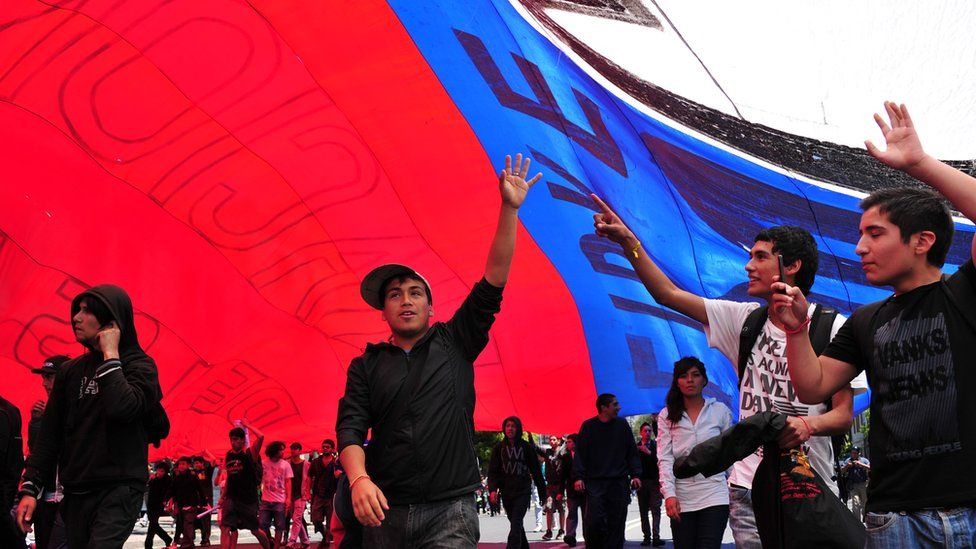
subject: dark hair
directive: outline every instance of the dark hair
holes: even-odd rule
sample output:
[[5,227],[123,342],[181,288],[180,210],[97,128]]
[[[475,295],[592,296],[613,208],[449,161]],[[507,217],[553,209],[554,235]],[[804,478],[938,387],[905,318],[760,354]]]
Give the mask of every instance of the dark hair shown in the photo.
[[782,256],[784,265],[788,266],[800,259],[800,268],[794,276],[794,283],[804,294],[808,294],[814,283],[819,264],[819,256],[817,244],[810,232],[800,227],[794,226],[774,226],[761,231],[755,236],[755,241],[771,242],[773,252]]
[[566,440],[571,440],[575,443],[576,443],[578,435],[576,434],[578,433],[573,433],[566,436]]
[[385,304],[386,298],[386,294],[388,286],[392,281],[400,284],[408,280],[413,280],[421,283],[425,290],[428,300],[428,304],[432,306],[432,296],[430,288],[422,278],[409,273],[404,273],[386,279],[380,287],[380,294],[381,302]]
[[280,441],[273,441],[265,448],[265,452],[266,456],[270,458],[279,457],[283,452],[286,446],[284,442]]
[[598,414],[602,407],[609,406],[616,398],[615,394],[607,393],[601,393],[597,398],[596,402],[596,406]]
[[298,442],[293,442],[290,446],[290,448],[291,450],[302,449],[302,444]]
[[240,427],[234,427],[229,432],[229,438],[246,438],[246,433],[244,429]]
[[865,211],[877,206],[881,214],[885,214],[890,222],[899,228],[902,241],[907,243],[911,236],[922,231],[932,231],[936,238],[927,255],[927,262],[931,265],[941,268],[944,264],[950,247],[954,231],[954,226],[950,211],[944,199],[938,192],[927,188],[901,187],[875,191],[861,201],[859,206]]
[[325,444],[329,444],[334,447],[336,446],[334,440],[330,439],[326,439],[324,440],[323,441],[323,445]]
[[677,380],[692,368],[697,368],[707,383],[707,375],[705,365],[696,357],[688,356],[680,359],[674,363],[672,383],[666,396],[666,405],[669,422],[673,426],[680,422],[682,414],[685,410],[683,396],[678,386]]
[[188,464],[192,463],[191,462],[191,458],[187,456],[182,456],[178,458],[177,463],[178,464],[184,462]]
[[111,312],[105,303],[100,299],[91,294],[86,293],[82,293],[73,300],[71,308],[71,315],[72,319],[79,312],[81,303],[85,303],[88,311],[94,316],[101,326],[105,326],[115,319]]
[[199,456],[195,456],[191,459],[195,463],[199,462],[200,463],[205,463],[205,459],[203,457]]
[[170,464],[166,461],[160,461],[155,464],[155,468],[158,470],[162,470],[168,473],[170,470]]
[[640,428],[639,426],[639,431],[642,431],[645,426],[652,429],[653,431],[653,429],[652,425],[648,422],[644,421],[646,422],[641,423]]

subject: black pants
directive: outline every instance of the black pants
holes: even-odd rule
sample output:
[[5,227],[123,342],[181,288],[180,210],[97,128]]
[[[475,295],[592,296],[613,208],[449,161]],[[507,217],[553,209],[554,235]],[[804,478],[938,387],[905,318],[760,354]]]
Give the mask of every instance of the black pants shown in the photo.
[[705,508],[697,511],[680,513],[681,520],[677,522],[671,519],[671,525],[675,549],[719,549],[722,544],[723,534],[728,523],[729,511],[729,505],[719,505]]
[[67,536],[69,549],[108,548],[121,548],[131,533],[141,510],[144,491],[128,484],[82,494],[66,494],[61,503],[61,510]]
[[510,528],[506,548],[509,549],[528,549],[529,546],[524,528],[524,518],[529,506],[530,493],[522,495],[505,496],[504,493],[501,498],[503,506],[510,524]]
[[163,529],[159,523],[159,519],[162,513],[157,510],[151,510],[147,509],[148,524],[148,528],[146,536],[145,545],[145,549],[152,549],[154,538],[157,534],[167,548],[169,546],[174,542],[167,532]]
[[35,540],[36,549],[63,549],[67,543],[64,525],[60,511],[60,502],[46,501],[39,500],[33,516]]
[[[642,479],[642,484],[640,488],[637,492],[638,506],[643,536],[645,540],[654,539],[659,539],[660,535],[661,507],[662,499],[658,482],[654,479]],[[652,520],[649,520],[649,512]]]
[[580,513],[585,516],[585,497],[569,495],[567,499],[566,536],[575,540],[576,536]]
[[199,529],[201,533],[201,545],[207,545],[210,543],[211,529],[211,514],[208,514],[203,517],[195,520],[194,525],[195,530]]
[[586,479],[585,483],[586,491],[586,505],[584,513],[584,535],[588,548],[619,548],[623,546],[627,509],[630,502],[629,480],[625,477],[618,479]]

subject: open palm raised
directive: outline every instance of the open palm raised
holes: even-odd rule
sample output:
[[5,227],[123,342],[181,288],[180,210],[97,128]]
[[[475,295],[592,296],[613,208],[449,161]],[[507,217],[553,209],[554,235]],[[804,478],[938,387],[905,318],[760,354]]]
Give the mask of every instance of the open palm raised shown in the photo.
[[541,173],[536,174],[532,179],[526,180],[531,160],[526,157],[523,164],[521,152],[515,156],[514,170],[512,164],[512,159],[510,155],[505,156],[505,167],[499,177],[499,188],[504,205],[517,209],[522,205],[530,188],[542,177]]

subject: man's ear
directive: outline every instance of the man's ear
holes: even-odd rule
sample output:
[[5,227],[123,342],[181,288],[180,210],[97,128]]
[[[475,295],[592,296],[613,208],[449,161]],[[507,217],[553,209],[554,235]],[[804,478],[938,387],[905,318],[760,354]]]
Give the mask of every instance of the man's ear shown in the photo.
[[914,252],[918,255],[926,255],[936,241],[936,236],[934,232],[930,231],[921,231],[915,235],[916,241],[914,247]]

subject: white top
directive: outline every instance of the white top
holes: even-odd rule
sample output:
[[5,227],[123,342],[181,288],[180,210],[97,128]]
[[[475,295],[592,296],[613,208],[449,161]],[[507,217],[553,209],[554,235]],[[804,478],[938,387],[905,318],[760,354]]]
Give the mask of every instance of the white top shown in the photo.
[[729,504],[729,493],[724,472],[706,478],[701,474],[685,479],[675,479],[673,473],[673,465],[676,458],[686,456],[698,444],[720,434],[731,426],[732,414],[728,407],[712,398],[707,398],[696,422],[693,423],[687,413],[683,413],[680,421],[674,426],[668,418],[667,407],[658,414],[657,456],[660,474],[661,491],[664,498],[677,497],[682,512],[690,512],[713,506]]
[[286,503],[286,485],[294,475],[293,471],[289,462],[283,458],[275,462],[265,458],[263,461],[262,484],[262,500],[267,502],[280,503]]
[[[741,420],[763,411],[772,411],[794,416],[815,416],[828,412],[826,404],[809,405],[801,403],[796,395],[788,372],[786,360],[786,334],[767,319],[753,349],[740,387],[739,404],[739,416]],[[759,307],[759,303],[704,299],[708,321],[705,331],[710,346],[720,351],[730,360],[737,375],[740,336],[743,325],[750,312]],[[834,456],[829,436],[813,437],[802,446],[813,467],[832,491],[838,495],[838,488],[832,478],[834,471]],[[761,446],[756,452],[734,464],[729,483],[751,489],[756,470],[762,458]],[[856,395],[867,390],[866,378],[863,372],[850,383]],[[831,340],[847,319],[838,313],[831,328]],[[813,312],[815,305],[811,304],[809,314]]]

